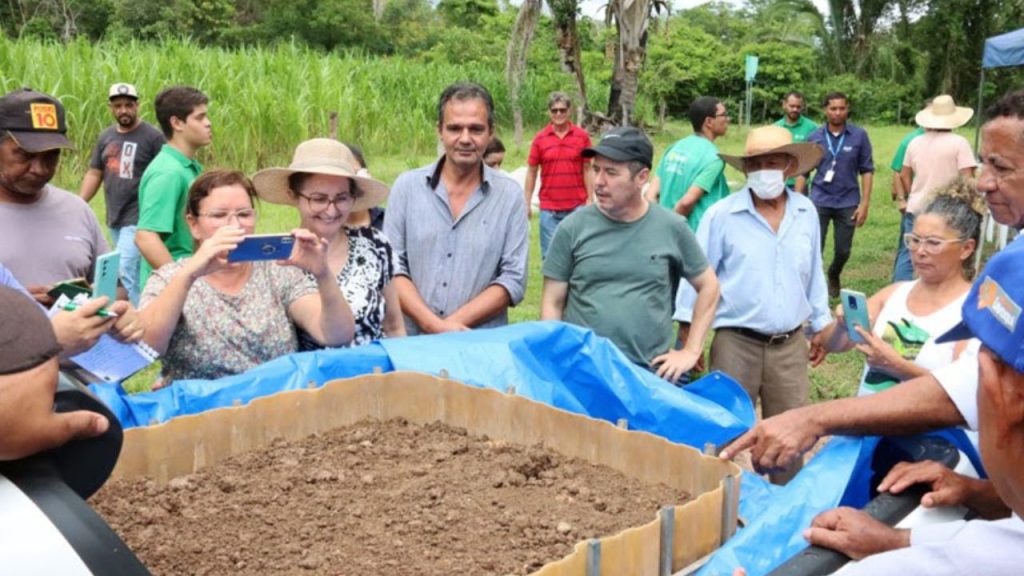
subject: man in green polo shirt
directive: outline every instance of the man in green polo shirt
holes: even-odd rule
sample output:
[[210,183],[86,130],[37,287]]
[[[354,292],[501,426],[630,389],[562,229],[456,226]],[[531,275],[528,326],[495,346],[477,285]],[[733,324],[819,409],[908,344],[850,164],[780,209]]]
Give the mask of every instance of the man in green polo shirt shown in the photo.
[[695,133],[676,142],[665,152],[651,181],[647,194],[648,200],[685,217],[691,229],[695,231],[704,212],[713,204],[730,193],[724,173],[724,162],[718,157],[718,150],[714,143],[715,139],[726,134],[730,118],[724,104],[716,98],[704,96],[692,102],[688,114]]
[[150,274],[155,269],[193,253],[193,240],[184,215],[188,189],[203,168],[195,159],[196,152],[211,142],[211,127],[207,112],[208,98],[197,89],[186,86],[173,86],[162,91],[155,100],[156,114],[167,141],[149,165],[142,177],[139,189],[139,218],[136,243],[143,257],[140,273],[140,290],[144,288]]
[[[808,135],[818,128],[816,124],[802,113],[805,109],[803,94],[798,91],[789,91],[783,99],[782,104],[784,116],[774,124],[788,130],[792,135],[794,144],[805,142]],[[801,193],[806,193],[806,175],[797,175],[787,180],[787,186]]]

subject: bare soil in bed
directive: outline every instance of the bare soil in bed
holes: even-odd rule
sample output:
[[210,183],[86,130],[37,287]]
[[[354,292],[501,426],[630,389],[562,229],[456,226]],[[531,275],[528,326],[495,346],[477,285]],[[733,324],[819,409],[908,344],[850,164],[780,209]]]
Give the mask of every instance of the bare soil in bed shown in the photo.
[[565,457],[542,446],[524,447],[467,434],[465,430],[437,423],[422,427],[399,420],[384,422],[370,420],[295,442],[277,441],[267,449],[243,454],[162,486],[145,479],[111,481],[89,501],[156,575],[202,574],[462,575],[521,575],[570,554],[576,541],[605,536],[652,521],[661,505],[684,503],[690,495],[670,487],[645,485],[608,468]]

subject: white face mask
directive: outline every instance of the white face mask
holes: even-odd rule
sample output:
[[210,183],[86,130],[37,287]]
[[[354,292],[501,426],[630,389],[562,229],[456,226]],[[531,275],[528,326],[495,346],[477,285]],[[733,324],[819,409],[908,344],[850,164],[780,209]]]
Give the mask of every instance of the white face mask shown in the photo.
[[747,187],[759,198],[765,200],[771,200],[780,196],[785,191],[785,179],[783,170],[772,169],[753,171],[747,175]]

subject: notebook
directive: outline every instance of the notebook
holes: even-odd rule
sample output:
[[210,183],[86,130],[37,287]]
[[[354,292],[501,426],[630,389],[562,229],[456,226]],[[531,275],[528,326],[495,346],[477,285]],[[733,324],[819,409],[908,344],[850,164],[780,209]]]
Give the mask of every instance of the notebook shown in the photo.
[[[78,365],[85,373],[85,380],[91,382],[99,381],[110,382],[119,382],[152,364],[160,354],[143,342],[129,344],[120,342],[107,334],[103,334],[94,346],[83,352],[68,359]],[[50,310],[51,317],[71,300],[62,295]]]

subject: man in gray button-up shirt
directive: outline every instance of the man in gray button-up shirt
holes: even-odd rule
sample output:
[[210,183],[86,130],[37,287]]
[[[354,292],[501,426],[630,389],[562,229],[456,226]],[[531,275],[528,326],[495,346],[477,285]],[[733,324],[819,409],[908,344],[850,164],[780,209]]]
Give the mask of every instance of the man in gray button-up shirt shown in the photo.
[[439,101],[437,130],[446,152],[436,163],[403,173],[392,186],[385,223],[385,232],[393,245],[398,261],[395,280],[409,335],[501,326],[508,323],[507,308],[522,301],[527,281],[528,225],[522,192],[514,181],[483,165],[483,153],[493,134],[493,101],[485,88],[474,84],[454,84],[445,89]]

